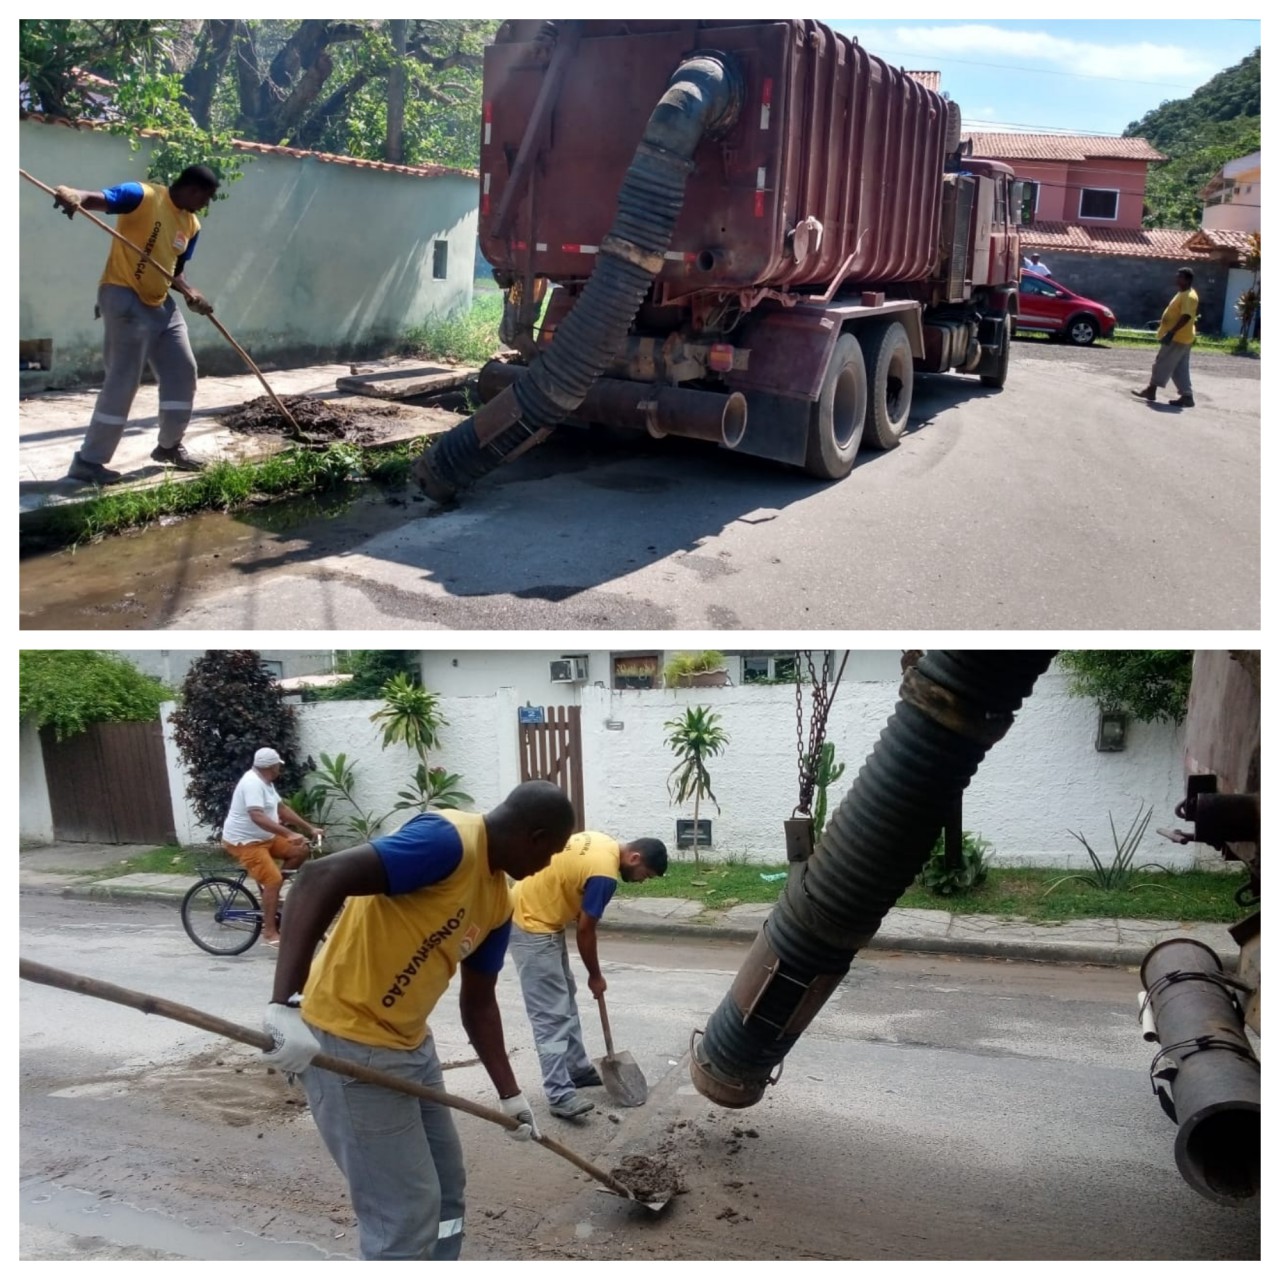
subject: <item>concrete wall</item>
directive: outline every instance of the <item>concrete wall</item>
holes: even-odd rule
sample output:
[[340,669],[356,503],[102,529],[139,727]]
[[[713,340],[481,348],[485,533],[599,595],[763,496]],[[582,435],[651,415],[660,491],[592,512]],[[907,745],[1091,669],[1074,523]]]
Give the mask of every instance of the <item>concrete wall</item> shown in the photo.
[[51,843],[54,837],[52,816],[39,734],[33,722],[23,720],[20,724],[19,762],[19,838],[21,843]]
[[1177,288],[1175,273],[1180,266],[1189,265],[1195,274],[1195,286],[1201,301],[1202,332],[1218,333],[1226,296],[1228,268],[1224,263],[1199,259],[1179,260],[1110,254],[1084,254],[1048,249],[1040,251],[1052,274],[1052,278],[1075,292],[1111,307],[1122,327],[1143,327],[1149,322],[1158,320]]
[[[478,190],[476,180],[463,177],[422,178],[290,156],[256,155],[247,160],[243,177],[208,211],[188,278],[214,301],[220,320],[259,364],[267,368],[375,356],[390,351],[405,333],[431,316],[471,305]],[[51,199],[27,183],[19,183],[19,336],[23,339],[53,338],[53,368],[43,385],[64,386],[100,378],[101,327],[93,318],[96,287],[109,247],[106,235],[78,218],[71,223],[51,209]],[[19,123],[20,166],[52,187],[64,182],[87,190],[146,177],[146,147],[131,153],[126,140],[108,134],[24,120]],[[243,363],[211,325],[189,316],[192,341],[202,374],[243,373]],[[449,241],[447,279],[433,280],[433,242]]]
[[[782,860],[781,823],[795,808],[797,790],[794,691],[785,685],[694,690],[616,691],[591,685],[581,688],[585,806],[588,825],[628,837],[656,834],[674,848],[676,818],[692,816],[692,806],[672,807],[665,785],[674,761],[664,742],[666,722],[692,704],[710,705],[720,716],[731,743],[710,771],[722,812],[702,811],[712,820],[714,851],[762,862]],[[996,863],[1081,866],[1088,858],[1067,830],[1083,830],[1101,856],[1110,859],[1109,809],[1123,832],[1140,805],[1156,808],[1152,826],[1171,823],[1173,807],[1182,795],[1181,732],[1167,726],[1129,725],[1127,750],[1116,753],[1095,752],[1096,711],[1091,703],[1067,695],[1065,677],[1052,673],[1044,678],[1006,741],[992,751],[966,796],[965,827],[992,841]],[[508,686],[479,696],[445,696],[441,706],[449,723],[431,760],[458,774],[480,810],[488,808],[518,782],[517,708],[526,700],[522,691]],[[389,812],[415,761],[407,750],[381,751],[379,733],[368,719],[378,702],[327,702],[299,707],[301,751],[312,754],[345,752],[358,769],[360,803],[376,813]],[[896,702],[897,678],[844,683],[830,715],[827,732],[847,770],[830,797],[833,806],[852,783]],[[1194,866],[1196,849],[1164,843],[1151,831],[1143,847],[1144,856],[1172,867]],[[185,779],[173,757],[170,779],[179,839],[201,839],[184,807]]]

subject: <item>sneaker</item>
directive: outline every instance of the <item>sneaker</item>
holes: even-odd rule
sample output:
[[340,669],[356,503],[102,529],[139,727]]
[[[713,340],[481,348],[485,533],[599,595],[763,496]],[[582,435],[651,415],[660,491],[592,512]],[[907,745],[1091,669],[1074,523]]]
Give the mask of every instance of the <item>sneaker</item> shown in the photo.
[[566,1119],[572,1119],[580,1117],[594,1110],[594,1104],[586,1099],[580,1098],[575,1095],[571,1095],[559,1101],[551,1103],[550,1110],[552,1115]]
[[1131,395],[1150,402],[1154,402],[1155,398],[1155,389],[1148,387],[1141,390],[1131,390]]
[[78,452],[74,456],[67,473],[68,477],[85,484],[108,485],[119,481],[123,478],[122,473],[108,468],[102,464],[84,460]]
[[1195,407],[1195,402],[1193,397],[1189,395],[1183,395],[1169,402],[1172,407],[1185,408],[1190,408]]
[[178,470],[190,472],[197,472],[205,469],[206,463],[190,455],[183,445],[181,443],[168,448],[157,446],[151,453],[152,460]]
[[593,1066],[581,1073],[571,1077],[574,1088],[601,1087],[603,1082],[599,1074]]

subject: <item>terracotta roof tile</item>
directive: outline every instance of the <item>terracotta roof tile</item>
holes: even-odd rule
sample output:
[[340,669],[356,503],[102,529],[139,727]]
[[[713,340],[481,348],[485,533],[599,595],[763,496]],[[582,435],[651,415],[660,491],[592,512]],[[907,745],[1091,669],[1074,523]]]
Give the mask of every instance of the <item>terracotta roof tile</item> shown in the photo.
[[1235,230],[1202,228],[1190,234],[1187,245],[1196,251],[1208,252],[1214,249],[1229,249],[1242,256],[1249,253],[1251,249],[1249,233]]
[[940,92],[940,72],[935,70],[914,70],[906,69],[905,74],[920,83],[926,88],[936,92]]
[[1128,229],[1089,227],[1059,222],[1037,222],[1021,228],[1020,237],[1022,248],[1042,253],[1061,251],[1080,253],[1111,254],[1165,259],[1206,258],[1209,250],[1188,245],[1193,234],[1184,229]]
[[[232,146],[237,150],[257,154],[285,156],[365,169],[396,173],[408,176],[425,178],[447,176],[455,176],[478,180],[480,174],[475,170],[439,165],[409,166],[315,151],[233,139]],[[73,120],[20,110],[20,119],[78,129],[101,131],[107,127],[94,121]],[[154,130],[141,130],[140,136],[158,136]]]
[[1081,161],[1094,158],[1158,161],[1167,158],[1141,138],[1122,138],[1061,134],[967,132],[962,137],[973,142],[973,155],[1003,160]]

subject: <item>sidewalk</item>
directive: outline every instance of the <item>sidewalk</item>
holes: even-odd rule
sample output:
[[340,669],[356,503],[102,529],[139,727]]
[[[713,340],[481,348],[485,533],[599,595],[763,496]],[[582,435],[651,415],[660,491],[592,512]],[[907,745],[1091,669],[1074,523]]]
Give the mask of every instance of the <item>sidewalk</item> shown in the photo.
[[[1136,967],[1155,943],[1174,937],[1196,939],[1213,949],[1229,971],[1238,966],[1239,950],[1226,925],[1131,919],[1079,919],[1053,923],[1034,923],[1024,919],[955,913],[947,910],[891,909],[869,946],[873,949],[940,953],[993,958]],[[19,890],[82,898],[121,899],[178,903],[195,881],[191,876],[137,873],[94,879],[95,875],[152,846],[62,845],[20,852]],[[751,942],[772,909],[771,904],[743,904],[724,910],[705,910],[699,902],[677,898],[628,898],[617,894],[600,922],[604,932]]]

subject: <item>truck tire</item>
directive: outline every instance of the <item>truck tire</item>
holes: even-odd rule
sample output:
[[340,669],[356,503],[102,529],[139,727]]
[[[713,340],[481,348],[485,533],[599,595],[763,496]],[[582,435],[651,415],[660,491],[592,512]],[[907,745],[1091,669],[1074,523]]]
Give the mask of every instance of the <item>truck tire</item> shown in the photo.
[[882,451],[896,447],[907,424],[912,399],[914,366],[910,343],[905,327],[896,321],[866,335],[866,349],[869,386],[866,422],[868,443]]
[[1010,356],[1011,330],[1011,319],[1006,315],[999,344],[999,351],[992,372],[980,374],[981,385],[998,389],[1004,386],[1007,378]]
[[826,371],[818,399],[811,408],[804,468],[807,473],[823,480],[841,479],[851,471],[862,441],[867,414],[867,374],[862,348],[853,333],[845,333],[838,339]]

